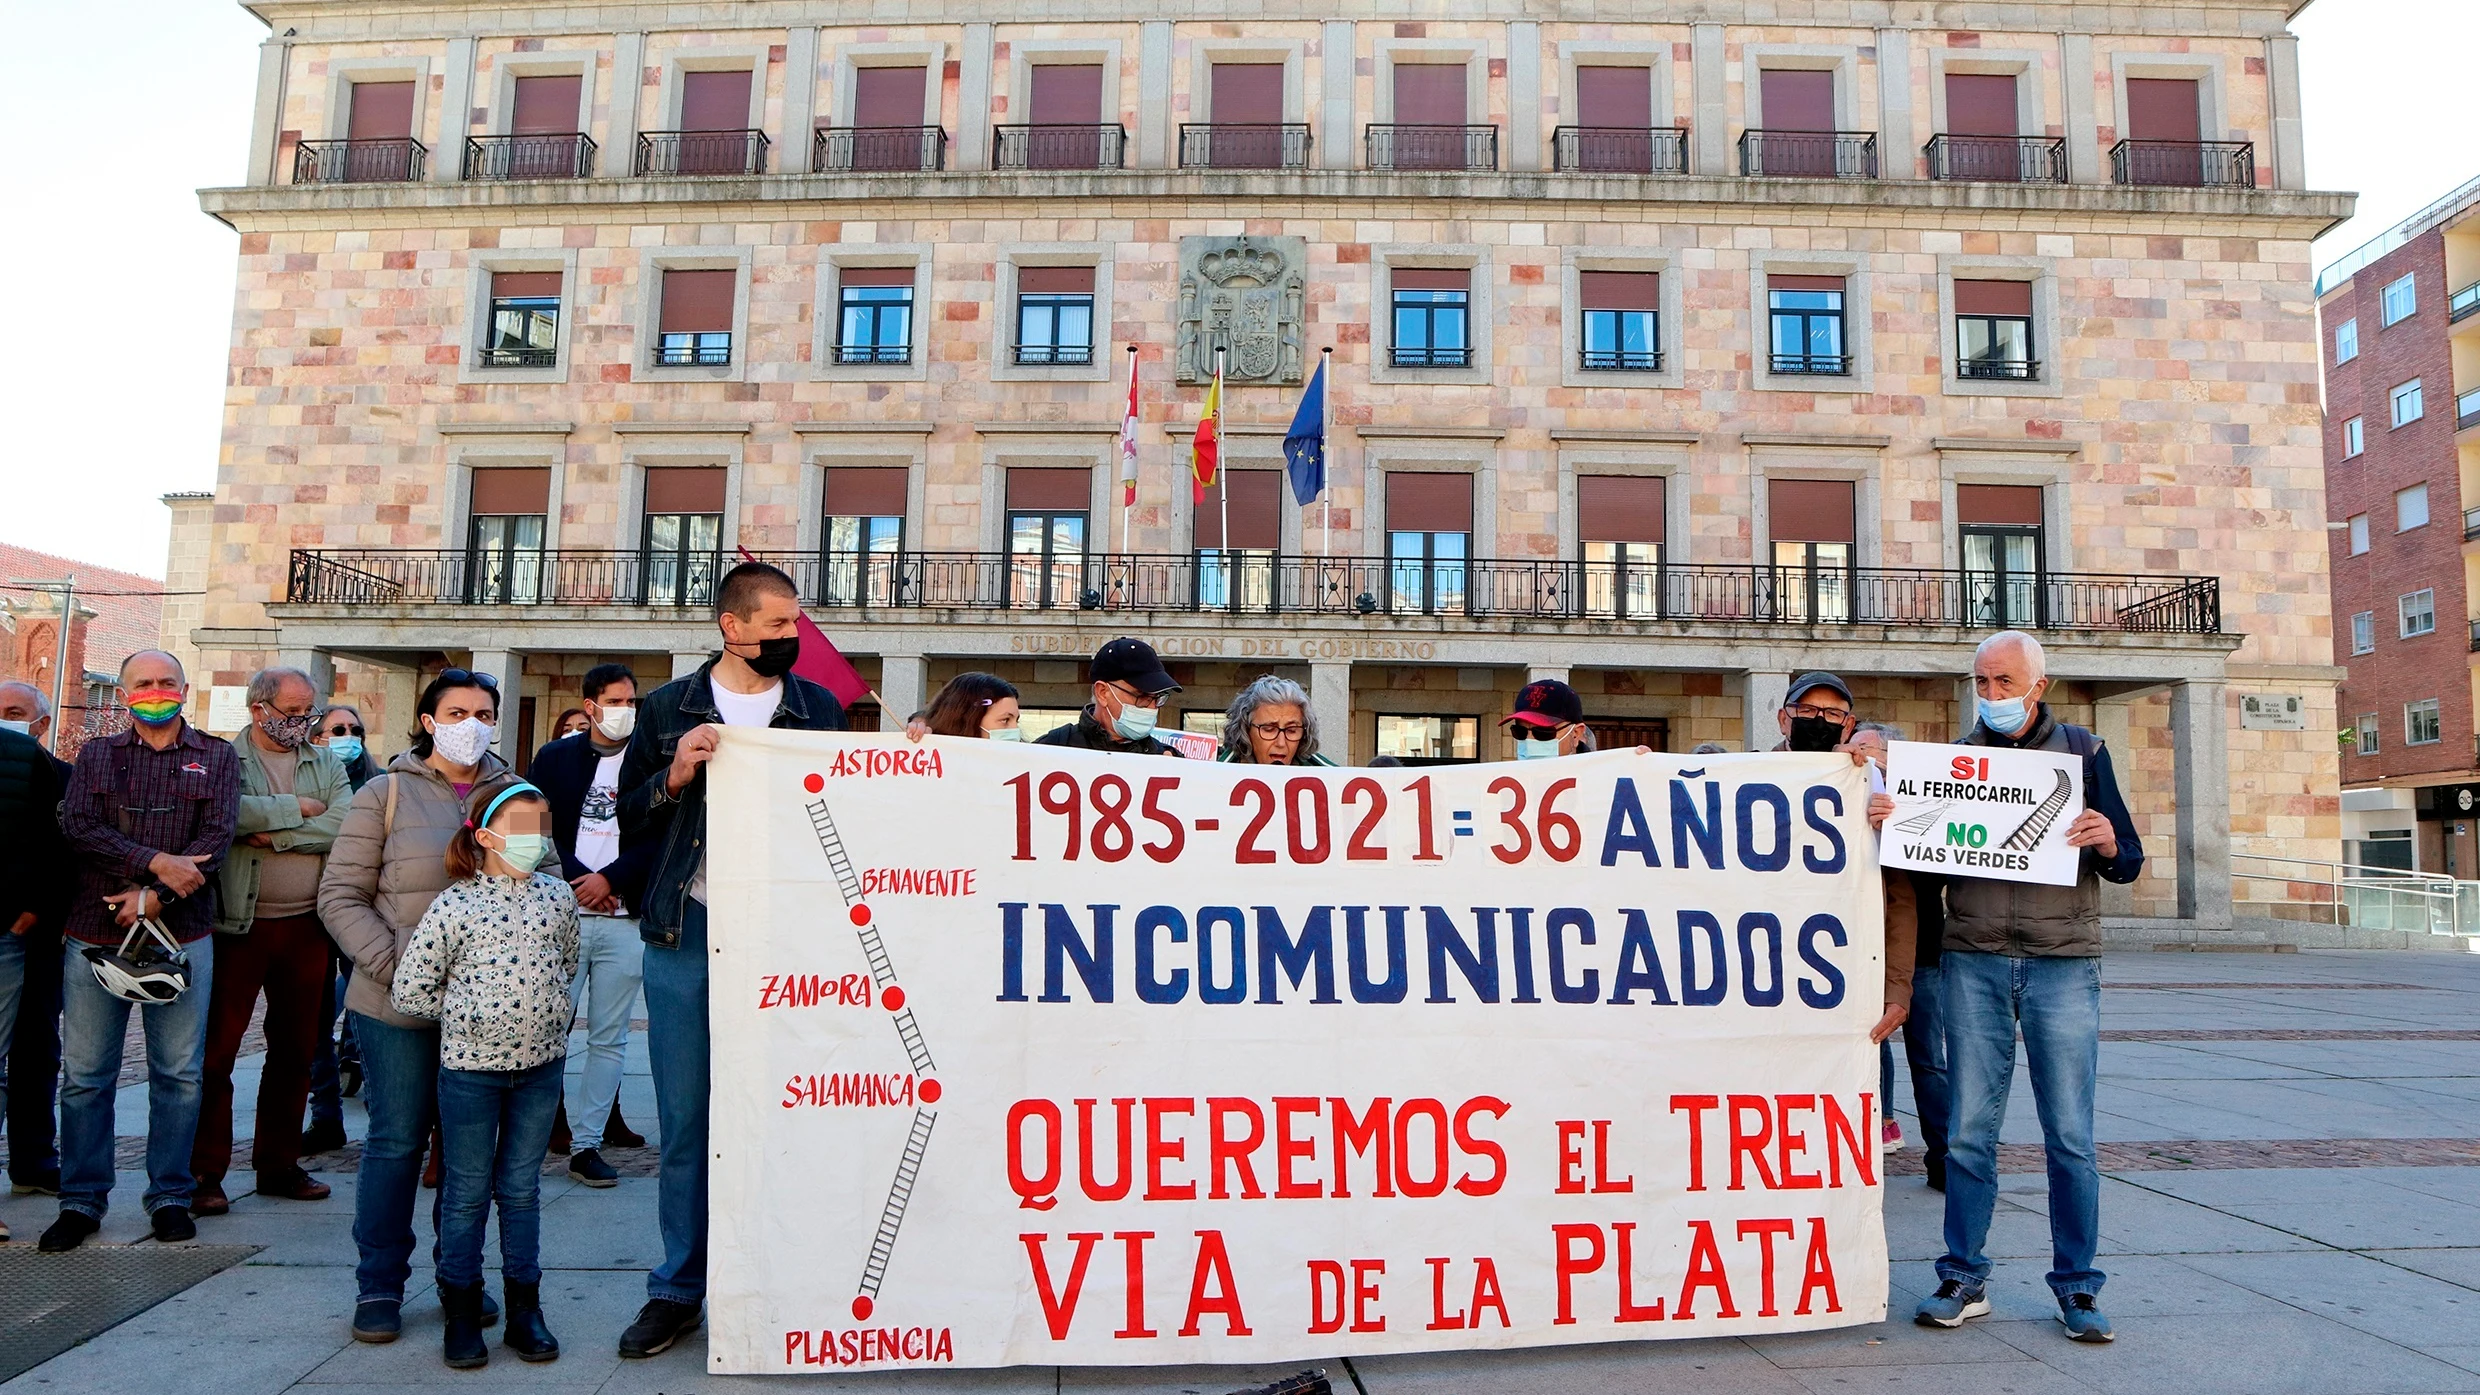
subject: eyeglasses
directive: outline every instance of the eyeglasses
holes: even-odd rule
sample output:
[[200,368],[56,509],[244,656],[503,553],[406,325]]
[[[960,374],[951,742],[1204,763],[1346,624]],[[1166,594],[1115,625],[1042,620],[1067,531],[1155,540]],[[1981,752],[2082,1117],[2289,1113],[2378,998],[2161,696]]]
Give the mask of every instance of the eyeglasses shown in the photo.
[[1305,734],[1305,726],[1301,724],[1250,723],[1250,730],[1259,736],[1270,739],[1300,740]]
[[1802,703],[1803,704],[1787,704],[1783,710],[1797,718],[1848,719],[1852,714],[1851,709],[1828,707]]
[[434,681],[445,686],[477,686],[496,694],[499,689],[496,677],[489,673],[458,668],[447,668],[441,670]]
[[365,730],[360,724],[351,724],[330,727],[325,729],[325,734],[332,736],[353,736],[357,737],[365,735]]

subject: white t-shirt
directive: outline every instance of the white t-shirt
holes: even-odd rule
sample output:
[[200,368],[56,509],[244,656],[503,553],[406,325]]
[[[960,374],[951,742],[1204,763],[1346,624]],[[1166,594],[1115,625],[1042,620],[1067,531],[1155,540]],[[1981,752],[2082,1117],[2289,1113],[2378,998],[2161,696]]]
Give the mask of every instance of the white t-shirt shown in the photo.
[[582,805],[576,838],[575,854],[578,862],[593,871],[600,871],[616,860],[620,849],[620,833],[617,820],[617,777],[625,754],[623,750],[601,756]]
[[[726,726],[768,727],[780,703],[782,685],[778,681],[755,694],[734,693],[718,683],[710,685],[718,712]],[[705,858],[701,850],[701,859],[690,888],[690,895],[702,904],[706,901]]]

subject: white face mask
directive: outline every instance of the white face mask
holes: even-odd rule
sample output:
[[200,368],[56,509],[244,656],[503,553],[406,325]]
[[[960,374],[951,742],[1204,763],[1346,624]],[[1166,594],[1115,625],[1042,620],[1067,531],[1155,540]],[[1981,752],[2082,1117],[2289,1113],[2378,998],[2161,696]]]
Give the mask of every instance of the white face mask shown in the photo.
[[623,708],[602,708],[602,715],[594,724],[597,731],[608,741],[618,742],[628,740],[634,729],[636,712],[633,707]]
[[468,766],[475,765],[489,748],[494,734],[494,726],[478,718],[468,718],[461,721],[442,724],[433,719],[432,733],[435,752],[451,765]]
[[6,730],[31,737],[31,722],[9,719],[0,719],[0,730]]
[[1022,727],[983,728],[982,736],[992,740],[1011,742],[1020,742],[1025,739]]

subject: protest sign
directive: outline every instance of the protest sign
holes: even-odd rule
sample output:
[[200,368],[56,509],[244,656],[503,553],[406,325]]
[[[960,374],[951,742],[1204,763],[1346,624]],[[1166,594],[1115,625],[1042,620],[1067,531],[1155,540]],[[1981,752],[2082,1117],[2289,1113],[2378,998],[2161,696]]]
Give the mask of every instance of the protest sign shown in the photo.
[[2072,886],[2079,875],[2082,852],[2066,844],[2067,829],[2083,810],[2082,759],[2067,752],[1895,741],[1888,747],[1887,782],[1896,807],[1884,825],[1879,846],[1882,866],[2023,882]]
[[1264,1363],[1367,1353],[1769,1333],[1879,1321],[1887,1295],[1873,1022],[1881,1010],[1882,892],[1865,821],[1866,775],[1841,755],[1676,757],[1625,752],[1519,764],[1368,771],[1202,764],[934,737],[927,740],[730,729],[711,767],[708,822],[713,1060],[709,1365],[727,1373],[1052,1364]]

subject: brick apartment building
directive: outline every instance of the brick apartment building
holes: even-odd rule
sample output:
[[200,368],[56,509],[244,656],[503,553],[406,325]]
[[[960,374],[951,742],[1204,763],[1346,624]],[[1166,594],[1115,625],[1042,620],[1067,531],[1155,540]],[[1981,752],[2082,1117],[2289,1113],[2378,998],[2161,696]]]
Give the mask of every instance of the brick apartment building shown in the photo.
[[2346,668],[2339,704],[2348,852],[2353,861],[2480,878],[2480,728],[2475,727],[2473,655],[2480,652],[2480,620],[2467,561],[2480,529],[2480,293],[2480,180],[2453,192],[2329,267],[2318,282],[2327,403],[2325,438],[2336,661]]

